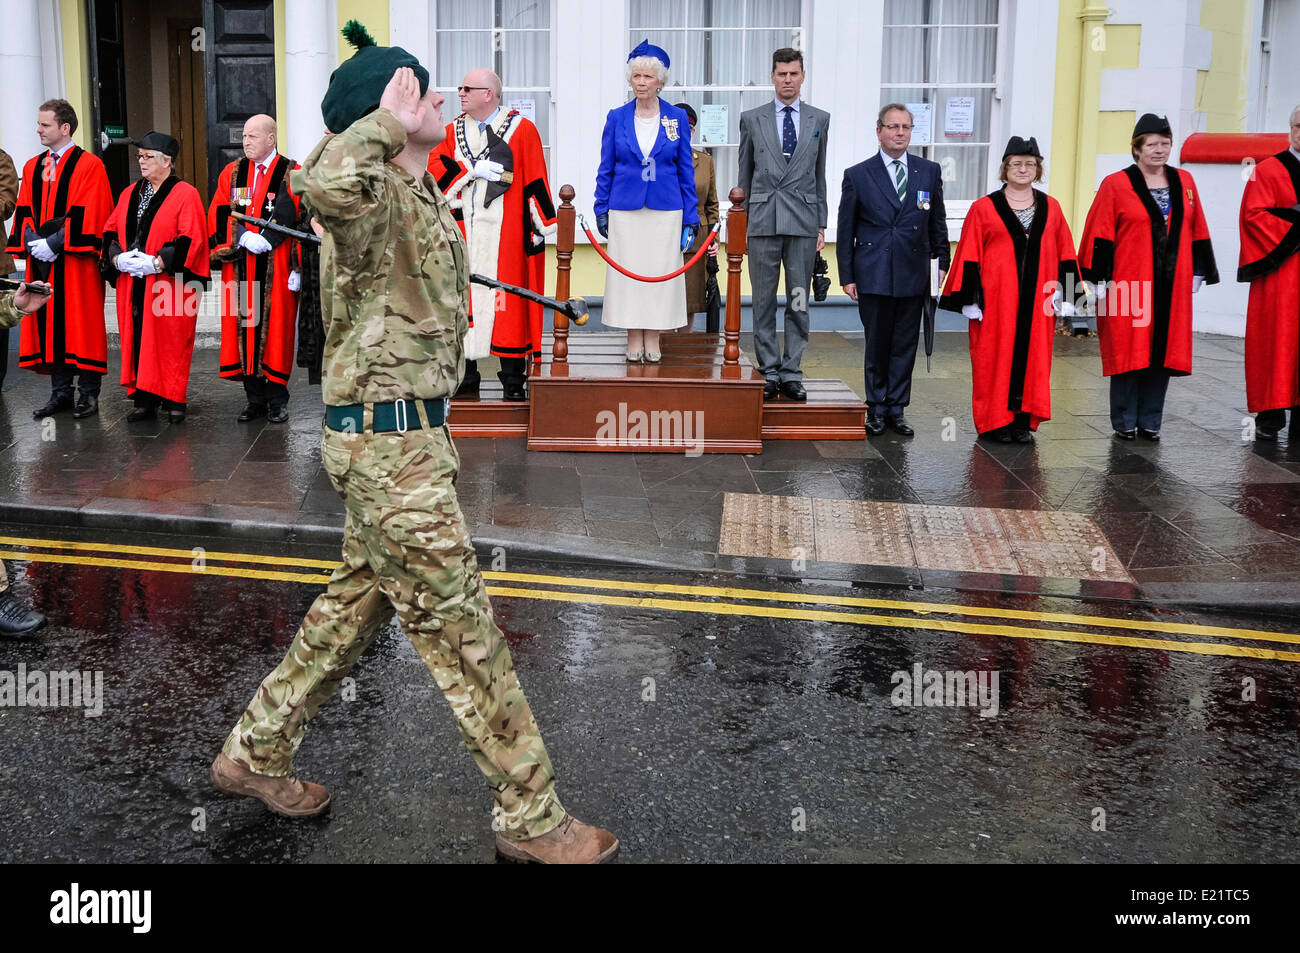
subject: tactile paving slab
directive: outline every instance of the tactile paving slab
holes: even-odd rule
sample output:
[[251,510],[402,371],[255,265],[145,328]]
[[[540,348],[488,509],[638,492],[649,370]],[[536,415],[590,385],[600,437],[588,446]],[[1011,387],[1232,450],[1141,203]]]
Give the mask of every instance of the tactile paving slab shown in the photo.
[[800,555],[820,561],[946,570],[1132,582],[1131,577],[1098,526],[1084,514],[1044,510],[1020,510],[726,493],[724,502],[719,554],[789,559]]
[[814,560],[814,534],[811,498],[727,493],[724,500],[719,552],[731,555],[792,559],[798,557]]

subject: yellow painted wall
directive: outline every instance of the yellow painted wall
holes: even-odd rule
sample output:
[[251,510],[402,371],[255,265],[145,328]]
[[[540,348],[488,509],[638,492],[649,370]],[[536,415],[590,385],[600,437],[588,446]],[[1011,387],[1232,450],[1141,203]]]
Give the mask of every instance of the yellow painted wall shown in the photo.
[[[384,46],[389,45],[390,27],[388,3],[375,0],[337,0],[337,30],[341,31],[344,25],[351,19],[355,19],[364,25],[377,44]],[[343,39],[341,33],[338,37],[339,63],[349,59],[355,51],[349,43]]]
[[1098,132],[1095,153],[1131,153],[1132,133],[1138,117],[1134,110],[1126,111],[1107,111],[1098,113]]
[[1210,69],[1197,71],[1196,108],[1206,113],[1206,131],[1213,133],[1235,133],[1245,131],[1249,79],[1248,74],[1254,13],[1254,1],[1202,3],[1200,25],[1214,34]]
[[1050,164],[1049,193],[1059,202],[1066,217],[1073,228],[1076,224],[1071,220],[1076,176],[1074,159],[1078,143],[1078,118],[1079,106],[1077,89],[1082,53],[1081,32],[1077,16],[1083,5],[1082,0],[1059,0],[1056,70],[1052,143],[1048,160]]
[[90,137],[93,133],[92,124],[91,96],[89,76],[88,29],[84,4],[75,0],[60,0],[59,7],[67,99],[76,111],[79,121],[78,129],[73,138],[78,146],[91,151]]
[[1101,68],[1106,69],[1135,69],[1139,67],[1141,32],[1141,26],[1137,24],[1106,24],[1105,29],[1105,49],[1101,51]]
[[[275,117],[281,129],[285,128],[287,113],[286,65],[285,61],[286,41],[286,23],[285,0],[274,0],[273,10],[274,16],[276,95]],[[284,148],[283,142],[285,135],[281,133],[280,148]]]

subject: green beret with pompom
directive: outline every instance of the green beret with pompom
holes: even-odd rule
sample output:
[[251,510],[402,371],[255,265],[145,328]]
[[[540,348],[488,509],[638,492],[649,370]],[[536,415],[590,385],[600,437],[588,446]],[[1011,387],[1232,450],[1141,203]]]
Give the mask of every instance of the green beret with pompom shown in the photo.
[[329,132],[340,133],[357,120],[378,108],[383,92],[396,70],[403,67],[412,68],[419,83],[421,97],[426,93],[429,85],[429,73],[412,54],[400,47],[380,47],[363,25],[355,20],[348,20],[341,34],[357,51],[334,71],[321,106],[324,122]]

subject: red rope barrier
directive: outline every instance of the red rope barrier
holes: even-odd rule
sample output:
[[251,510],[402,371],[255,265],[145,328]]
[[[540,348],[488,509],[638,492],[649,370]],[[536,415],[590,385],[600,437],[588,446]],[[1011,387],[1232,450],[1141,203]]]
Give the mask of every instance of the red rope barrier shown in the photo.
[[608,255],[587,226],[584,218],[581,223],[581,227],[592,245],[603,259],[612,267],[624,275],[635,280],[653,283],[668,281],[683,274],[698,263],[711,245],[717,242],[717,234],[721,223],[716,224],[710,231],[708,239],[697,252],[690,261],[686,262],[681,268],[669,274],[656,277],[648,277],[639,275],[628,270],[616,262]]

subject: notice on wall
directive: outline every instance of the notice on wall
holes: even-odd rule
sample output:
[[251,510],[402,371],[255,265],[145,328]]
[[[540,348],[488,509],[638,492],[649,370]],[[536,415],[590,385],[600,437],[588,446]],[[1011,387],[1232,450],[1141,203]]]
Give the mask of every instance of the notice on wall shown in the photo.
[[933,108],[931,103],[907,103],[906,106],[913,114],[913,129],[911,141],[911,145],[927,145],[932,144],[932,116]]
[[728,106],[724,104],[707,104],[700,107],[696,134],[696,144],[701,146],[722,145],[728,144],[729,130],[729,123]]
[[535,124],[536,120],[536,111],[535,100],[531,99],[514,99],[506,101],[506,106],[507,110],[517,110],[522,116]]
[[974,97],[949,97],[946,104],[944,132],[946,137],[972,137],[974,128]]

